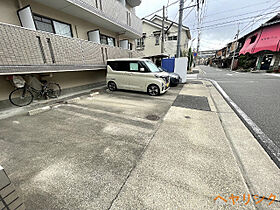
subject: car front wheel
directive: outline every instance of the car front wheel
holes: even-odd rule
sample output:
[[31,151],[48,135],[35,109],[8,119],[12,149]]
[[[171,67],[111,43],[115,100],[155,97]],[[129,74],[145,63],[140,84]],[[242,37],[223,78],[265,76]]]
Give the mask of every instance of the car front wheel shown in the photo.
[[158,96],[160,94],[160,90],[158,86],[153,84],[151,85],[149,85],[147,91],[149,95],[154,96]]

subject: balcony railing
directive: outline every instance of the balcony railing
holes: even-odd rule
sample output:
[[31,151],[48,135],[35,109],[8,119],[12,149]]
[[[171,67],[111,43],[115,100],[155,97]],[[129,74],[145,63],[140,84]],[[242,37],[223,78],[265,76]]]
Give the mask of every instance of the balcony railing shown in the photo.
[[142,57],[141,53],[120,48],[103,45],[88,41],[75,38],[70,38],[45,32],[31,30],[24,28],[12,25],[0,23],[0,74],[7,74],[29,72],[50,72],[57,71],[80,70],[87,70],[104,69],[107,59],[134,57]]
[[[141,19],[137,17],[137,16],[122,5],[119,1],[115,0],[102,0],[98,1],[92,0],[67,0],[67,1],[95,14],[97,14],[105,18],[111,22],[115,24],[119,25],[126,29],[128,31],[130,31],[140,36],[142,35],[142,23]],[[129,22],[127,13],[131,14],[130,15],[130,20]],[[101,6],[100,4],[101,1]]]

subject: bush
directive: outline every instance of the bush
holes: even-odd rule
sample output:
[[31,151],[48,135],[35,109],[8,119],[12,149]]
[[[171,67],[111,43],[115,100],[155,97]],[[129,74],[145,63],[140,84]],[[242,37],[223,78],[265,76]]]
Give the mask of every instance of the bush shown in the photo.
[[240,68],[247,69],[253,68],[255,67],[257,58],[256,57],[249,54],[245,54],[247,55],[241,55],[238,60],[239,66]]

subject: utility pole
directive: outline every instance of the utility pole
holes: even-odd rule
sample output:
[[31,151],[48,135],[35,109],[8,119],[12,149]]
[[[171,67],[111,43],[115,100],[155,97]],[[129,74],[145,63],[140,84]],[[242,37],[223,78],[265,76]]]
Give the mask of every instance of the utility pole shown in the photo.
[[196,60],[199,60],[199,56],[200,52],[199,54],[200,50],[200,40],[201,32],[199,28],[198,32],[198,36],[197,49],[197,53]]
[[238,26],[238,30],[236,35],[236,39],[235,43],[233,56],[231,64],[231,70],[232,72],[233,68],[235,57],[237,46],[237,44],[239,36],[240,31],[239,27],[239,23]]
[[181,45],[181,41],[182,25],[183,16],[184,4],[184,0],[180,0],[179,11],[179,24],[178,29],[177,44],[177,51],[176,56],[178,59],[181,55],[180,56]]
[[161,50],[162,55],[164,53],[164,49],[165,35],[164,27],[165,23],[165,6],[163,6],[163,11],[162,26],[162,35]]

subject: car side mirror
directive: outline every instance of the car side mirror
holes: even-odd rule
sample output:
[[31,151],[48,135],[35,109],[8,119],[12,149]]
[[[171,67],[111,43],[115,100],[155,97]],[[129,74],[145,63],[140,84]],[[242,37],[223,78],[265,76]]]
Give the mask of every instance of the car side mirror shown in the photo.
[[145,72],[145,69],[144,68],[140,68],[140,72]]

